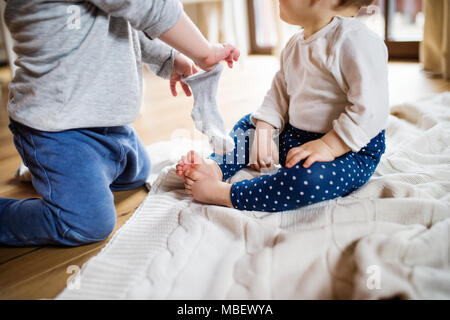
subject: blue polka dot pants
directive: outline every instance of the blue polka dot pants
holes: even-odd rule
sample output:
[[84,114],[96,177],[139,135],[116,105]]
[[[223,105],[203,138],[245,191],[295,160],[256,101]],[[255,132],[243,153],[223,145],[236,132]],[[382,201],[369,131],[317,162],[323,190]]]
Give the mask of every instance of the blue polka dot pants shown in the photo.
[[[331,162],[316,162],[306,169],[302,166],[305,160],[300,161],[297,165],[291,168],[285,168],[286,157],[290,149],[301,145],[307,142],[318,139],[324,135],[323,133],[306,132],[287,124],[279,137],[279,155],[281,168],[262,176],[249,180],[239,182],[232,185],[230,193],[232,203],[235,208],[241,210],[275,212],[290,210],[309,205],[319,202],[345,196],[362,187],[373,174],[385,149],[385,130],[382,131],[357,153],[351,151],[337,158]],[[224,181],[249,164],[249,153],[255,128],[250,120],[250,115],[245,115],[235,126],[230,134],[235,143],[235,149],[230,153],[222,156],[213,153],[210,157],[218,163],[223,173]]]

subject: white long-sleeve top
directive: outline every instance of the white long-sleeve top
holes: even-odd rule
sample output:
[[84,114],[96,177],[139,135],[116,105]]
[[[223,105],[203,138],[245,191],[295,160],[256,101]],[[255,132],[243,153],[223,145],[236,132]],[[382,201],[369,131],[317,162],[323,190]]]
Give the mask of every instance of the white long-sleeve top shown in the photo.
[[329,24],[305,40],[302,31],[294,35],[287,44],[281,55],[280,69],[274,77],[271,88],[265,97],[261,107],[252,114],[251,119],[255,125],[257,120],[262,120],[282,130],[286,122],[297,128],[311,132],[326,133],[333,129],[352,151],[357,152],[382,130],[386,128],[389,112],[387,50],[383,40],[358,19],[336,16]]

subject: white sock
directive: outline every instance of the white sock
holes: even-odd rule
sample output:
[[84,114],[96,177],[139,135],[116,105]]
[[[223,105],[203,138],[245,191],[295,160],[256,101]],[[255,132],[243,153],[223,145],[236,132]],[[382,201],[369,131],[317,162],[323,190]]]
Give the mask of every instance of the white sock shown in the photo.
[[208,136],[210,144],[214,150],[214,152],[222,155],[231,152],[234,148],[234,141],[226,132],[226,128],[217,103],[217,90],[219,79],[223,69],[224,68],[219,62],[210,72],[201,72],[182,79],[182,81],[188,84],[193,92],[194,100],[194,105],[191,114],[193,120],[196,128],[203,133]]

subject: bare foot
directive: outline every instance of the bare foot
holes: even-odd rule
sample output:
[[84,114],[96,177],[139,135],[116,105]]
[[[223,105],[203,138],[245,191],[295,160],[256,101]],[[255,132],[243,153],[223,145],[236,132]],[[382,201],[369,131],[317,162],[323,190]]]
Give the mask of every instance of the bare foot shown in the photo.
[[220,180],[200,170],[192,170],[188,169],[185,173],[185,190],[196,200],[203,203],[224,206],[233,208],[230,196],[231,184],[223,182]]
[[202,176],[207,176],[211,179],[221,181],[223,176],[220,168],[215,160],[209,159],[205,159],[200,156],[197,152],[193,151],[189,151],[186,156],[183,156],[179,161],[176,167],[177,175],[181,177],[186,184],[186,174],[189,170],[192,173],[197,172],[202,174]]

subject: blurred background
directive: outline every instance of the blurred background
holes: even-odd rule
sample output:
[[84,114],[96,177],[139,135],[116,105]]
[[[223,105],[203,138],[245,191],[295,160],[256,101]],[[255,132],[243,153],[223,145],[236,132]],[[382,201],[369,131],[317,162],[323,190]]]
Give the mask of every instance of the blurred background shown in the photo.
[[[244,54],[277,54],[291,35],[297,31],[298,27],[287,25],[278,18],[278,0],[181,0],[187,13],[209,40],[215,42],[228,42],[236,44]],[[424,37],[425,16],[424,12],[426,0],[377,0],[373,6],[361,10],[358,18],[365,22],[369,27],[386,40],[392,58],[401,58],[418,59],[420,43]],[[2,29],[2,36],[0,40],[0,66],[8,65],[8,47],[10,39],[6,31]],[[5,5],[1,0],[2,10]]]
[[[423,40],[424,24],[425,19],[424,14],[424,2],[427,0],[377,0],[374,5],[368,8],[363,8],[359,14],[358,19],[362,20],[374,31],[387,42],[389,49],[392,58],[407,58],[418,59],[419,55],[419,43]],[[280,21],[277,15],[276,1],[268,0],[249,0],[248,4],[251,11],[250,16],[249,23],[251,27],[251,52],[256,53],[270,53],[278,49],[277,46],[283,46],[284,42],[299,29],[294,26],[290,26]]]

